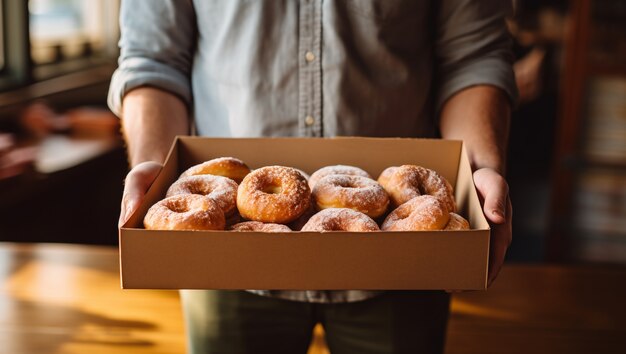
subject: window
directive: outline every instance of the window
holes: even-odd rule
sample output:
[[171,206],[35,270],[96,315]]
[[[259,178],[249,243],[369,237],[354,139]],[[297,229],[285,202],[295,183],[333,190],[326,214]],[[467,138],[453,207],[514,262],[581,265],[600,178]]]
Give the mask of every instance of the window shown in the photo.
[[2,0],[0,0],[0,73],[4,68],[5,59],[4,48],[4,13],[3,9],[4,5]]
[[106,46],[111,43],[106,33],[115,32],[111,25],[117,25],[116,19],[111,17],[111,4],[116,2],[101,0],[29,0],[29,21],[31,49],[31,57],[35,65],[48,64],[70,59],[83,58],[96,55],[103,55],[107,50]]
[[34,82],[59,76],[100,65],[114,65],[117,54],[118,26],[119,0],[0,0],[0,59],[0,90],[9,89],[27,85]]

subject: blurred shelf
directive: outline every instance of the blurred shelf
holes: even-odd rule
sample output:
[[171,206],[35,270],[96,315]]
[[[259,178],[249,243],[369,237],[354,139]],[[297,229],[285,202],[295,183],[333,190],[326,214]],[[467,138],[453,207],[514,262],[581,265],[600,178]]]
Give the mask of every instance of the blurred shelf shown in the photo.
[[626,46],[626,3],[622,0],[572,0],[571,4],[569,32],[567,36],[561,87],[560,120],[558,130],[556,163],[553,175],[552,223],[548,247],[548,258],[553,261],[586,261],[619,263],[626,264],[626,227],[622,220],[626,220],[626,100]]

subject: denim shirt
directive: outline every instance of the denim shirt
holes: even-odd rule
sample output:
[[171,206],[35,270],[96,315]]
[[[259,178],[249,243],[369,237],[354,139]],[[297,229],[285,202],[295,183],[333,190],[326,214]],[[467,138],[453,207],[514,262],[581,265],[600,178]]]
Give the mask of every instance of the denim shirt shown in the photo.
[[[511,65],[510,40],[504,19],[511,11],[511,1],[502,0],[159,0],[123,0],[120,19],[121,30],[119,67],[113,76],[108,99],[110,108],[119,116],[125,93],[139,86],[152,86],[175,94],[187,104],[198,135],[217,137],[257,137],[280,136],[324,137],[340,136],[437,137],[437,113],[446,100],[460,90],[475,85],[491,85],[500,88],[514,101],[517,93]],[[356,301],[371,297],[375,292],[351,291],[316,292],[262,291],[263,294],[303,301],[326,302]]]

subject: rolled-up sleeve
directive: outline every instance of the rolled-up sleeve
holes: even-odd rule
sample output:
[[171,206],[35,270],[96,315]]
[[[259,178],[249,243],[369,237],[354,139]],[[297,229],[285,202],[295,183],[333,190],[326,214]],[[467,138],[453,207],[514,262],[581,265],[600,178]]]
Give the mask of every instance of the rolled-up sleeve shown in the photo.
[[503,90],[508,96],[511,102],[515,103],[517,99],[517,90],[512,67],[511,38],[507,29],[505,20],[507,15],[511,14],[512,0],[447,0],[440,3],[436,43],[436,55],[438,82],[438,108],[442,107],[446,100],[459,91],[470,86],[485,84],[495,86]]
[[120,117],[124,95],[132,89],[142,86],[151,86],[170,92],[178,96],[189,105],[192,99],[190,79],[191,68],[197,37],[196,21],[192,0],[123,0],[121,4],[120,21],[121,38],[119,44],[120,48],[119,67],[113,74],[108,95],[109,108]]

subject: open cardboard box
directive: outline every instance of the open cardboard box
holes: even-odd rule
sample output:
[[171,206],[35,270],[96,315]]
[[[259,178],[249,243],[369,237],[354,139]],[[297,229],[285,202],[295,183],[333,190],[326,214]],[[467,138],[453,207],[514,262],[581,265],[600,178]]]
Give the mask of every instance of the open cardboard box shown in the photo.
[[[349,289],[486,289],[490,229],[482,211],[472,179],[471,168],[462,142],[424,139],[346,138],[253,138],[249,139],[223,138],[177,137],[163,169],[149,190],[144,201],[137,211],[120,230],[120,250],[122,287],[128,289],[306,289],[314,290]],[[143,229],[142,221],[149,207],[164,197],[167,189],[187,167],[224,155],[243,159],[252,169],[270,165],[282,165],[298,168],[308,173],[329,165],[343,164],[359,166],[376,178],[385,167],[407,164],[417,164],[438,171],[453,185],[460,214],[470,220],[471,230],[459,231],[386,232],[368,233],[336,232],[323,233],[309,232],[274,233],[212,231],[160,231]]]

